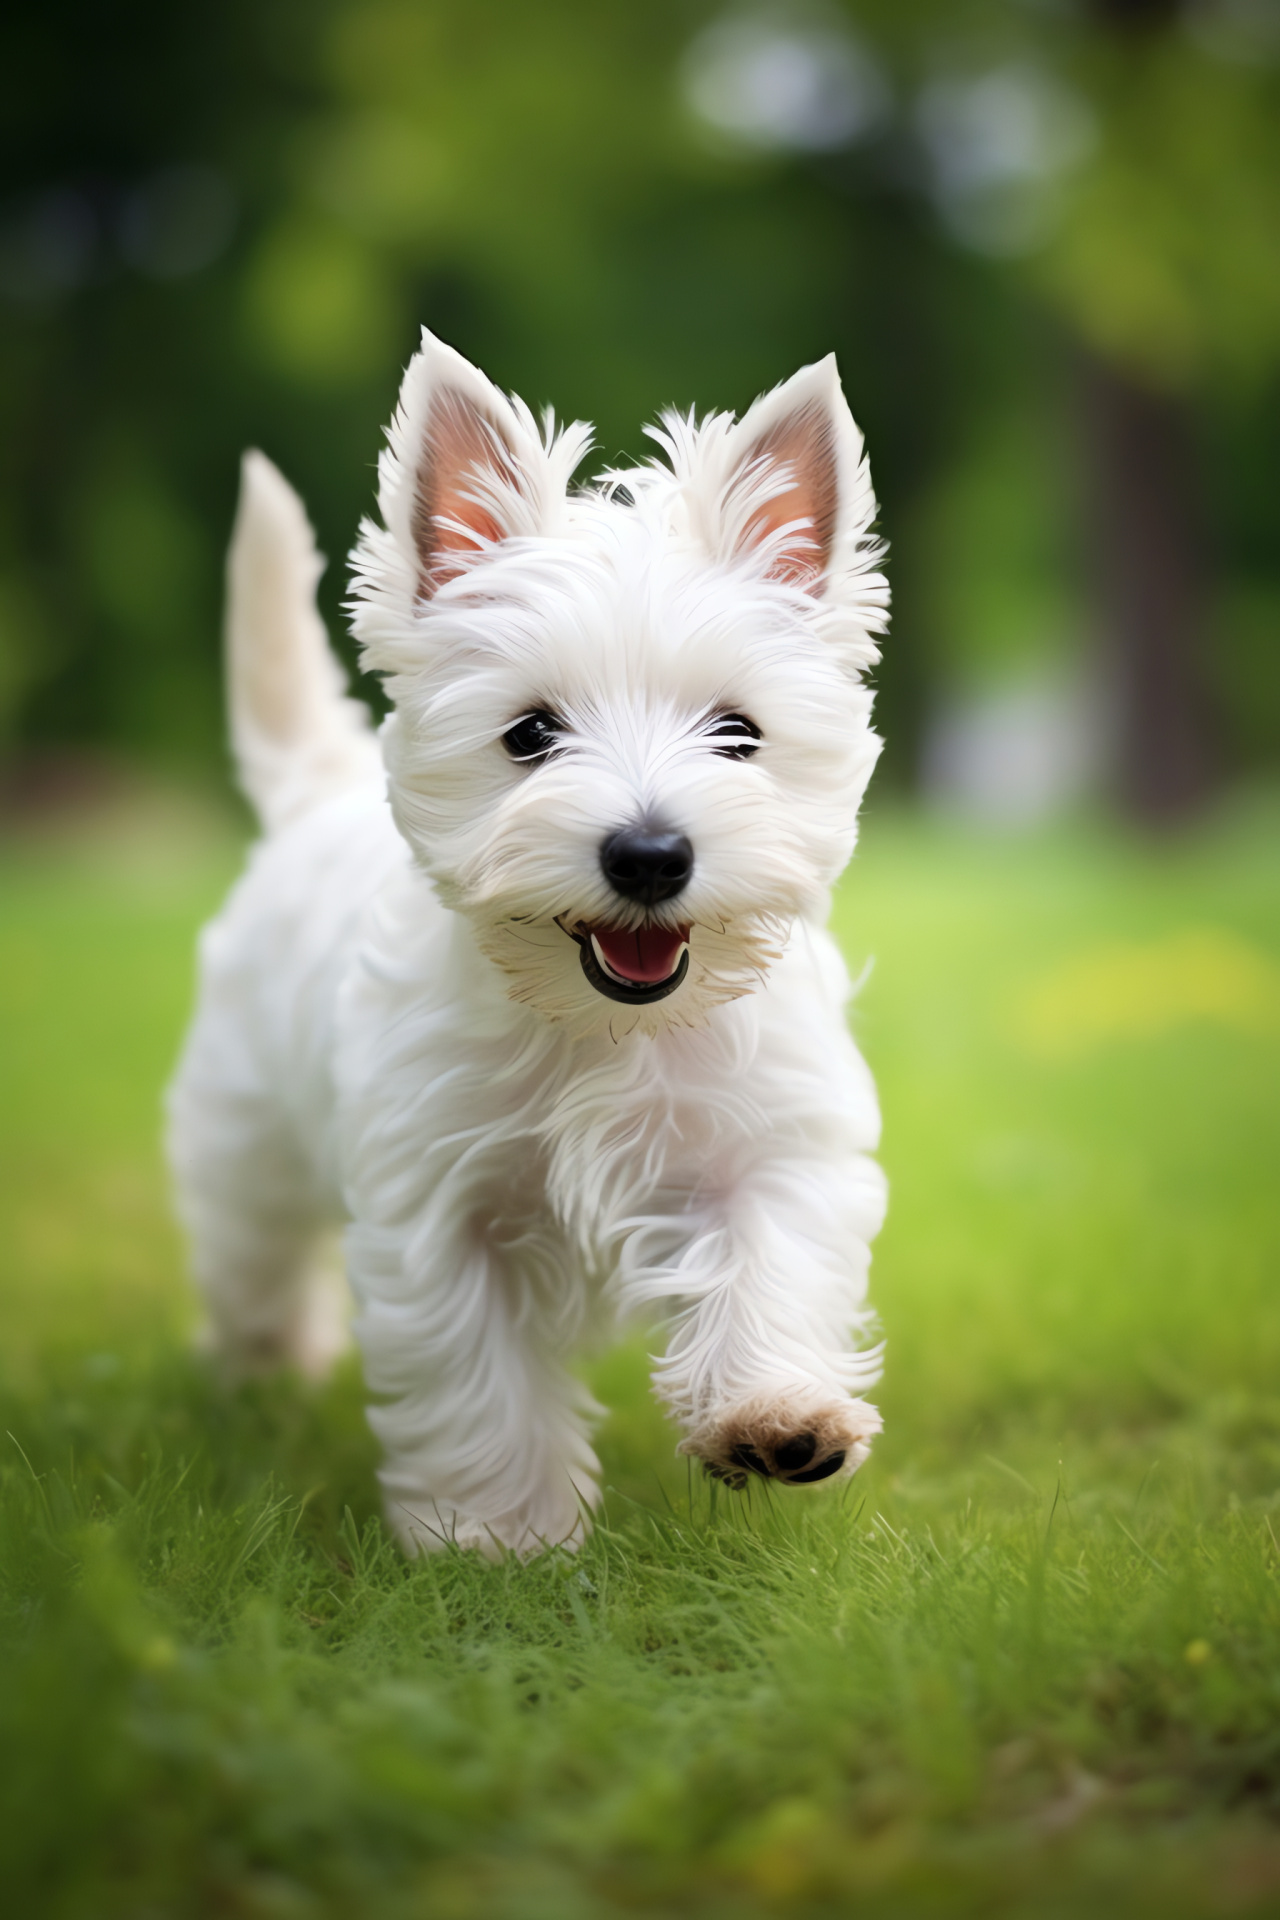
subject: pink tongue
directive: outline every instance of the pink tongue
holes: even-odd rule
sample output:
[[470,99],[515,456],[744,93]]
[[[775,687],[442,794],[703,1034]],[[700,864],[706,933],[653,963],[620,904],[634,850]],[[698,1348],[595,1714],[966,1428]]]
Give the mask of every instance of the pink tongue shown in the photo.
[[621,977],[637,984],[652,984],[667,979],[675,970],[681,948],[688,939],[688,928],[671,931],[656,926],[628,932],[598,928],[592,930],[600,951],[611,969]]

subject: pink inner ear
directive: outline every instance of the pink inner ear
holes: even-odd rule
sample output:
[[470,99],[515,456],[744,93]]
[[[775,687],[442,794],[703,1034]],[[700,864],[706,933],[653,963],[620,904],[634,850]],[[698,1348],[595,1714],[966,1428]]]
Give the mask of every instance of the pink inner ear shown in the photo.
[[461,570],[462,560],[486,543],[502,540],[505,531],[489,496],[514,480],[514,461],[498,423],[466,397],[450,389],[433,396],[424,435],[423,450],[416,476],[412,531],[420,562],[419,578],[422,597],[430,597],[443,582]]
[[759,460],[787,468],[792,483],[761,506],[752,516],[747,528],[746,544],[757,544],[784,527],[801,522],[783,543],[769,569],[770,577],[788,580],[815,592],[831,556],[837,515],[838,477],[833,423],[827,410],[811,402],[780,422],[753,445],[747,463],[753,468]]

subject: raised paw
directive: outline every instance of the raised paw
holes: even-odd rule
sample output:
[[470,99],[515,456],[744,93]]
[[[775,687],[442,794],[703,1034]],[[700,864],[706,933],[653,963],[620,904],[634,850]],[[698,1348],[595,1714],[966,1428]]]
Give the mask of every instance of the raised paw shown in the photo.
[[752,1475],[797,1487],[853,1474],[868,1456],[872,1437],[882,1428],[878,1411],[866,1402],[851,1399],[818,1403],[788,1395],[738,1406],[701,1425],[681,1445],[680,1451],[700,1457],[707,1474],[737,1491],[745,1487]]

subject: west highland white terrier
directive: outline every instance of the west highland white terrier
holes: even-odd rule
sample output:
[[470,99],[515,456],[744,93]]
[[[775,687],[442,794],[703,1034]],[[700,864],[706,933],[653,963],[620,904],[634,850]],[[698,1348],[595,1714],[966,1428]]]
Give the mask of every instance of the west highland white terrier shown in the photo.
[[591,430],[543,426],[455,352],[424,332],[379,464],[380,525],[364,522],[353,558],[353,631],[394,706],[379,735],[346,691],[313,601],[320,564],[301,502],[262,454],[248,454],[229,561],[229,712],[240,778],[264,825],[243,877],[201,941],[199,1005],[170,1096],[170,1149],[212,1342],[233,1370],[325,1366],[343,1335],[315,1249],[325,1223],[347,1219],[345,1246],[389,1521],[411,1553],[452,1542],[493,1555],[578,1543],[599,1497],[592,1399],[568,1366],[576,1348],[625,1317],[670,1325],[653,1381],[692,1453],[732,1488],[760,1475],[794,1487],[851,1475],[882,1422],[858,1393],[880,1374],[865,1304],[869,1247],[884,1212],[875,1088],[846,1028],[847,973],[824,924],[878,749],[865,682],[888,608],[868,465],[831,356],[759,399],[742,419],[669,415],[651,433],[666,458],[569,490]]

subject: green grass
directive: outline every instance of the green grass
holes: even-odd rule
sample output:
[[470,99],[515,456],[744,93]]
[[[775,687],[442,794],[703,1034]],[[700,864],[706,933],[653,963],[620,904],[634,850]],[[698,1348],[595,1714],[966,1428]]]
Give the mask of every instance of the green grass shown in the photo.
[[872,1271],[888,1343],[884,1441],[845,1497],[718,1498],[677,1463],[634,1344],[591,1368],[614,1412],[601,1438],[609,1490],[603,1526],[582,1555],[494,1568],[457,1555],[406,1567],[381,1535],[355,1365],[320,1393],[289,1383],[223,1397],[186,1349],[191,1315],[157,1149],[157,1100],[189,999],[191,935],[235,865],[229,840],[188,830],[12,848],[0,860],[0,1399],[0,1876],[8,1911],[25,1916],[433,1916],[568,1920],[581,1916],[1263,1914],[1280,1904],[1280,822],[1258,807],[1175,849],[1150,852],[1092,830],[1000,843],[874,814],[837,917],[853,965],[876,956],[854,1020],[882,1088],[893,1207]]

